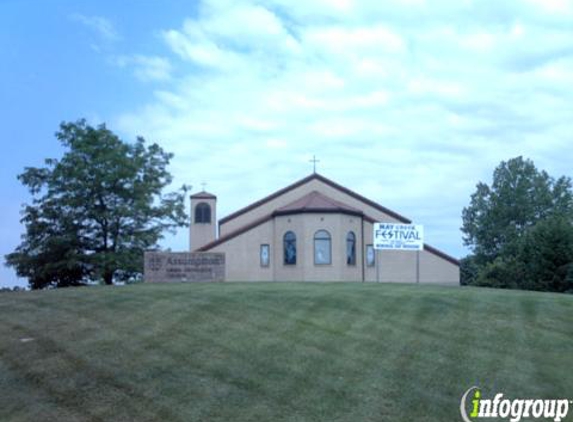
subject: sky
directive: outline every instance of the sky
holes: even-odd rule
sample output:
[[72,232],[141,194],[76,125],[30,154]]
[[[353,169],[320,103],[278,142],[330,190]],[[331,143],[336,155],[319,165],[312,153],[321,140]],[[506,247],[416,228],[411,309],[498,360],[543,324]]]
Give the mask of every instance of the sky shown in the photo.
[[[21,240],[21,206],[32,198],[16,178],[25,168],[42,166],[45,158],[58,158],[64,153],[54,135],[61,122],[86,118],[91,125],[103,124],[130,143],[139,135],[175,154],[170,169],[174,177],[173,188],[190,183],[195,193],[206,182],[206,190],[218,195],[218,215],[222,217],[312,173],[311,156],[318,157],[317,171],[325,176],[423,225],[428,243],[457,258],[468,254],[460,233],[462,211],[479,181],[490,183],[493,169],[503,160],[523,155],[553,176],[572,176],[573,130],[573,0],[471,0],[299,1],[274,0],[136,1],[0,0],[0,195],[0,256],[12,252]],[[162,247],[180,251],[188,248],[187,228],[161,241]],[[26,285],[10,268],[0,267],[0,286]]]

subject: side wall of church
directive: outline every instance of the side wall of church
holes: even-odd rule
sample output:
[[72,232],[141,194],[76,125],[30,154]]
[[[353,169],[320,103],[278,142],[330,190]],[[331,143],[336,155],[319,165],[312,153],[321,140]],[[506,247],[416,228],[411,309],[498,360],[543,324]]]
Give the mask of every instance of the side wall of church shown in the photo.
[[[376,251],[376,266],[372,267],[366,267],[365,277],[365,281],[396,282],[416,283],[418,279],[420,283],[431,283],[440,284],[459,285],[460,274],[459,273],[459,267],[451,262],[425,250],[417,252],[411,251],[401,251],[384,250],[380,251]],[[364,236],[366,245],[373,243],[373,226],[370,222],[365,222]],[[417,259],[419,260],[417,269]],[[419,272],[419,278],[416,277]]]
[[426,251],[420,254],[420,282],[423,283],[446,284],[459,285],[460,277],[460,267]]
[[[309,213],[278,216],[211,249],[212,252],[224,252],[226,256],[226,281],[362,281],[364,272],[364,280],[371,282],[384,282],[427,283],[459,285],[459,267],[454,264],[427,251],[414,252],[404,251],[377,251],[375,266],[369,267],[362,261],[365,254],[367,245],[372,244],[372,224],[358,217],[341,214],[318,214]],[[331,237],[331,264],[315,264],[314,249],[314,235],[319,230],[327,230]],[[292,231],[296,236],[297,261],[295,265],[284,265],[284,254],[283,237],[288,231]],[[348,265],[346,259],[346,236],[350,230],[356,235],[356,265]],[[260,248],[264,244],[269,245],[270,251],[269,267],[261,266]]]
[[[273,273],[274,259],[272,259],[273,248],[272,241],[274,237],[274,221],[270,220],[209,250],[209,252],[221,252],[225,253],[225,260],[226,264],[225,281],[272,281],[274,277]],[[271,249],[271,259],[268,267],[261,266],[260,259],[260,244],[269,244]]]

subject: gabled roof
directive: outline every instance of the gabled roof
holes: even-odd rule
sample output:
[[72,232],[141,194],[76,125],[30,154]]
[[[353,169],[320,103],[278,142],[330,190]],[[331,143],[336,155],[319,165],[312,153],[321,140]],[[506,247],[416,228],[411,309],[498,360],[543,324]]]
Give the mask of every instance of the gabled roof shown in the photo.
[[200,191],[202,192],[199,192],[190,196],[191,199],[216,199],[217,197],[213,194],[209,193],[205,191]]
[[272,194],[241,209],[219,220],[219,226],[264,204],[315,179],[320,181],[370,206],[371,206],[403,223],[409,224],[412,221],[405,217],[375,202],[370,200],[359,194],[317,173],[314,173],[284,188],[279,190]]
[[335,212],[354,215],[363,215],[362,211],[351,207],[341,202],[335,200],[324,195],[317,191],[313,191],[291,203],[276,210],[272,215],[283,215],[300,213],[304,212],[317,213],[330,213]]
[[[284,206],[213,241],[197,249],[197,251],[207,251],[270,220],[276,216],[306,212],[339,212],[354,215],[362,216],[364,220],[374,223],[375,219],[359,210],[328,197],[316,191],[314,191]],[[413,221],[375,202],[370,200],[347,188],[321,175],[314,173],[270,195],[219,220],[219,226],[245,213],[266,203],[279,196],[315,179],[320,181],[392,217],[405,224],[409,224]],[[425,250],[458,266],[460,262],[455,258],[427,244],[423,244]]]

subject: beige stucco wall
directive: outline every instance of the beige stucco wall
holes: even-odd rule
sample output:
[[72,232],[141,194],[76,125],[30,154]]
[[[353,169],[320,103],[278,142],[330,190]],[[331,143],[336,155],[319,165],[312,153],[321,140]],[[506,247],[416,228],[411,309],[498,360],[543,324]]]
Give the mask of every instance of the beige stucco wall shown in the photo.
[[[288,216],[280,216],[275,218],[275,235],[274,260],[275,264],[274,271],[274,280],[279,281],[299,280],[304,281],[362,281],[362,254],[361,249],[362,237],[361,230],[362,218],[343,214],[296,214]],[[314,235],[319,230],[326,230],[331,235],[331,264],[314,264]],[[297,265],[283,265],[283,235],[290,230],[297,235]],[[346,237],[349,231],[355,232],[356,240],[356,265],[347,265],[346,260]]]
[[[376,265],[379,266],[379,274],[377,274],[377,267],[366,267],[365,280],[371,282],[379,281],[382,282],[400,282],[413,283],[459,285],[459,267],[456,265],[425,250],[417,252],[413,251],[394,251],[385,250],[381,251],[377,251],[376,260]],[[419,279],[417,279],[417,273],[416,266],[417,254],[419,254]]]
[[[365,277],[366,281],[394,282],[429,283],[440,284],[459,285],[459,266],[426,250],[417,252],[411,251],[399,251],[383,250],[376,252],[376,266],[372,267],[366,267]],[[368,222],[364,222],[364,231],[365,245],[373,243],[373,225]],[[419,270],[419,279],[416,277]]]
[[[226,281],[362,281],[362,218],[343,214],[297,214],[299,215],[279,216],[264,223],[211,249],[212,252],[223,252],[226,256]],[[327,230],[331,236],[331,264],[325,265],[314,264],[314,234],[319,230]],[[297,265],[283,265],[283,236],[288,231],[293,231],[297,237]],[[346,237],[349,231],[353,231],[356,237],[356,265],[346,265]],[[260,267],[260,248],[261,244],[270,244],[270,267]]]
[[271,244],[271,257],[274,249],[272,243],[274,231],[274,220],[262,224],[211,249],[210,252],[224,252],[226,257],[226,281],[270,281],[274,280],[273,271],[274,260],[271,258],[270,267],[260,267],[260,244]]
[[420,282],[425,283],[442,284],[459,285],[460,279],[460,271],[459,266],[454,264],[424,250],[420,255]]
[[236,230],[254,221],[270,214],[277,209],[291,203],[305,195],[313,191],[317,191],[331,198],[344,203],[351,207],[361,210],[367,215],[379,221],[400,223],[397,219],[382,212],[376,208],[372,207],[341,191],[332,187],[317,179],[312,179],[307,183],[281,195],[225,223],[220,225],[220,236],[223,236]]
[[[367,245],[372,243],[372,224],[359,217],[342,214],[317,214],[309,213],[276,217],[211,249],[212,252],[223,252],[226,256],[226,281],[353,281],[423,283],[459,285],[459,266],[426,250],[418,252],[402,251],[377,251],[376,266],[368,268],[363,261]],[[331,238],[331,265],[315,265],[314,260],[314,234],[320,229],[329,231]],[[297,237],[297,265],[283,265],[283,236],[288,231],[293,231]],[[356,236],[356,266],[346,265],[346,234],[352,230]],[[261,244],[270,244],[270,267],[260,267],[260,248]]]

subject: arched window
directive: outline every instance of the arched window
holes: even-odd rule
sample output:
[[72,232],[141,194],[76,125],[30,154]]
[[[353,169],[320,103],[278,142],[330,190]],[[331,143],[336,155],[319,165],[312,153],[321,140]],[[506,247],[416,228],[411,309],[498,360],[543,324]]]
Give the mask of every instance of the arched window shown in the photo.
[[320,265],[331,264],[331,237],[329,233],[325,230],[320,230],[315,233],[314,238],[314,261],[316,265]]
[[202,203],[197,204],[195,208],[195,220],[194,218],[195,223],[211,223],[211,210],[210,206],[206,203],[204,202],[200,202]]
[[351,231],[347,233],[346,242],[346,251],[347,265],[356,265],[356,238],[355,234]]
[[297,253],[296,246],[296,235],[291,231],[287,231],[283,237],[284,255],[284,265],[296,265],[296,257]]

